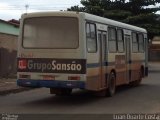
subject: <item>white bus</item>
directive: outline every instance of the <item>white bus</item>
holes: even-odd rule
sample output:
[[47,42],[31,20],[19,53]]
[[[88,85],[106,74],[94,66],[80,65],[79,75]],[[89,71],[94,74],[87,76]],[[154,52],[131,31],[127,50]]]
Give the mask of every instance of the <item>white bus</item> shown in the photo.
[[18,78],[17,83],[19,86],[32,87],[45,87],[50,88],[50,92],[55,94],[60,95],[70,94],[74,88],[86,89],[87,90],[92,91],[107,92],[110,96],[114,95],[117,86],[124,84],[129,84],[136,85],[140,84],[142,78],[148,75],[148,63],[147,59],[148,55],[147,49],[147,34],[146,30],[138,27],[126,24],[112,20],[89,14],[80,12],[41,12],[39,13],[31,13],[23,14],[21,19],[20,30],[20,35],[18,43],[18,69],[17,76]]

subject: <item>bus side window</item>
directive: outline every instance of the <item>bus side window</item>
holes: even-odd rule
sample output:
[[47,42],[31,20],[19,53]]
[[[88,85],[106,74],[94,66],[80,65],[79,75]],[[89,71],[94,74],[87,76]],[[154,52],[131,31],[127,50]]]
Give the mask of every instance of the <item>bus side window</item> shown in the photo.
[[86,36],[89,37],[90,37],[90,27],[88,23],[86,25]]
[[95,53],[97,50],[96,34],[96,28],[95,24],[90,23],[86,23],[86,35],[87,45],[87,49],[89,53]]
[[132,51],[134,52],[138,52],[138,43],[137,34],[133,32],[132,35]]
[[139,48],[139,52],[144,52],[144,37],[142,33],[139,33],[138,36],[138,40]]
[[111,27],[109,27],[108,30],[109,44],[108,42],[109,46],[108,44],[109,50],[111,52],[116,52],[117,51],[116,42],[116,29]]
[[124,44],[123,33],[122,29],[118,29],[117,31],[117,35],[118,47],[118,52],[124,52]]

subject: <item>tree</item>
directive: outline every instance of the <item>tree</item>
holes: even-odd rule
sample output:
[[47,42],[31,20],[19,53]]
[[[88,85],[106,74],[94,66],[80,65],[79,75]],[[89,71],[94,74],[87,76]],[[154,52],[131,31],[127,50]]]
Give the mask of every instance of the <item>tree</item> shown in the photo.
[[[160,7],[156,7],[153,5],[157,5],[155,4],[160,3],[160,0],[129,0],[128,4],[127,2],[126,5],[126,10],[130,11],[132,13],[131,16],[125,17],[127,18],[121,21],[123,22],[137,26],[147,29],[149,38],[151,38],[151,39],[156,35],[160,35],[160,21],[156,18],[158,18],[158,15],[154,14],[159,10],[160,10]],[[152,5],[155,7],[147,7],[151,5]]]
[[[158,7],[154,6],[158,3],[160,3],[160,0],[128,0],[130,1],[124,0],[81,0],[81,4],[85,7],[74,6],[68,9],[68,11],[72,11],[85,12],[100,16],[123,22],[137,26],[147,29],[149,37],[151,38],[155,35],[160,35],[160,22],[158,18],[160,16],[155,14],[159,9],[160,11],[160,7]],[[151,5],[154,7],[149,7]]]
[[78,5],[76,6],[71,6],[73,7],[66,9],[69,11],[74,11],[81,12],[85,12],[85,8],[83,7],[79,7]]

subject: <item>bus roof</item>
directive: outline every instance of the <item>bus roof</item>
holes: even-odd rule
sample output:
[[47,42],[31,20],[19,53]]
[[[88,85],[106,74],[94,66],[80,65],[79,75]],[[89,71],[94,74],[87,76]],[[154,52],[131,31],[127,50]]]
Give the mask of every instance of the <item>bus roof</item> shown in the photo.
[[131,25],[124,23],[113,20],[106,18],[101,17],[94,15],[82,12],[78,12],[64,11],[55,12],[51,11],[52,12],[40,12],[30,13],[26,13],[22,15],[22,19],[24,18],[33,17],[48,16],[70,16],[72,17],[81,15],[85,17],[83,18],[90,21],[92,21],[108,25],[115,26],[122,28],[123,28],[127,29],[141,32],[146,33],[148,32],[145,29]]

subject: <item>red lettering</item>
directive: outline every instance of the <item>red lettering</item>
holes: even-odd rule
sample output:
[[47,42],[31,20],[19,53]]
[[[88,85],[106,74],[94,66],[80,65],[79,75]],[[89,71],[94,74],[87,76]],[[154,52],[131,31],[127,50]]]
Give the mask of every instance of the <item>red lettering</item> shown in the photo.
[[26,69],[27,67],[27,60],[19,60],[18,65],[19,69]]

